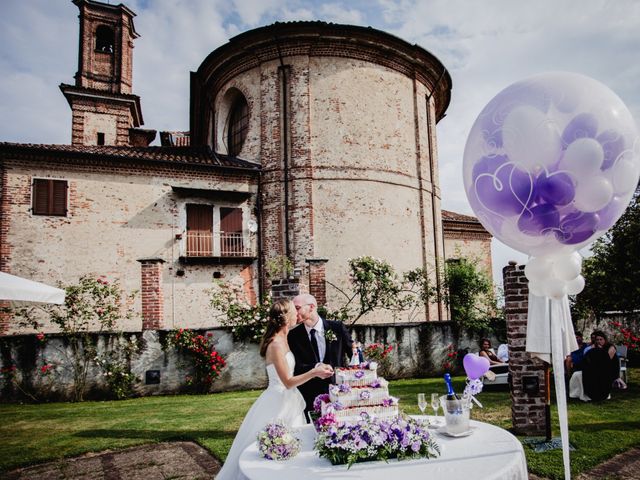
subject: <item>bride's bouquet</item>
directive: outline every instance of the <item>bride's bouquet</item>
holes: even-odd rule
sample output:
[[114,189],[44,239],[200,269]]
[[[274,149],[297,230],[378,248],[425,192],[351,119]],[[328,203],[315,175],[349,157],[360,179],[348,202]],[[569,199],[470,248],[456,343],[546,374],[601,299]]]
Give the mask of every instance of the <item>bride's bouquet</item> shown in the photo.
[[288,427],[281,421],[277,421],[272,423],[267,424],[264,429],[259,432],[257,436],[258,448],[259,452],[266,458],[272,460],[287,460],[294,457],[300,451],[300,440],[294,436]]

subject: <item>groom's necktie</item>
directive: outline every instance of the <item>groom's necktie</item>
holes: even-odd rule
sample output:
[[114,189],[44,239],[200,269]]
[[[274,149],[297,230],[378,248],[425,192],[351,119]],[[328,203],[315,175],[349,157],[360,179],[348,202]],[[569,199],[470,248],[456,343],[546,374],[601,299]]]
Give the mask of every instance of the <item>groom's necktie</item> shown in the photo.
[[316,333],[317,333],[315,329],[311,329],[310,332],[310,340],[311,346],[316,358],[316,361],[319,362],[321,361],[319,354],[319,350],[317,341],[316,337]]

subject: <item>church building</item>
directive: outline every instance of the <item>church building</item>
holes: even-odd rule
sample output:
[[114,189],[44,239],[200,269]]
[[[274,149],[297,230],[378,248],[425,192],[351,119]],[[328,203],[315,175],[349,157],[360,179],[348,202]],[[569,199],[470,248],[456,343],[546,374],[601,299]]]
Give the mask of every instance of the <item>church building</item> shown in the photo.
[[[234,284],[247,302],[255,302],[270,290],[269,261],[285,257],[291,259],[296,277],[329,309],[341,306],[340,290],[348,287],[348,259],[365,254],[387,260],[399,272],[424,267],[436,285],[447,258],[479,256],[491,276],[490,235],[474,217],[442,211],[435,124],[444,117],[451,98],[452,81],[444,65],[425,49],[373,28],[317,22],[276,23],[244,32],[210,53],[190,78],[190,123],[185,131],[159,132],[143,128],[142,99],[136,95],[132,79],[134,42],[139,36],[134,26],[135,13],[126,7],[92,0],[73,0],[80,13],[78,67],[74,83],[59,85],[71,108],[72,138],[68,145],[0,143],[0,270],[47,283],[71,284],[88,274],[119,281],[127,293],[137,291],[133,307],[140,316],[121,326],[127,330],[213,327],[220,323],[209,303],[213,279]],[[426,306],[417,321],[448,320],[447,306],[435,303]],[[0,319],[0,334],[20,331],[7,317]],[[381,315],[369,315],[363,323],[391,321]],[[158,135],[161,146],[151,146]]]

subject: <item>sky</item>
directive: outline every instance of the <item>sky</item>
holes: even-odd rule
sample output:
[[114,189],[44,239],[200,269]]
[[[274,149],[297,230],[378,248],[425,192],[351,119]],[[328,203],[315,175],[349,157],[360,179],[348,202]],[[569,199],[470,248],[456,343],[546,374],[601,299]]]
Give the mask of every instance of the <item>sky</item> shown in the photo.
[[[551,71],[569,71],[587,75],[605,84],[623,100],[639,124],[640,116],[640,2],[633,0],[481,0],[358,0],[352,1],[288,0],[125,0],[125,4],[137,14],[134,20],[136,31],[142,36],[135,41],[133,92],[141,97],[145,128],[160,130],[188,130],[189,72],[196,70],[209,53],[239,33],[277,21],[316,20],[372,27],[393,34],[434,54],[449,70],[453,85],[451,103],[446,116],[436,127],[443,209],[474,215],[463,190],[462,167],[464,146],[473,122],[484,106],[501,90],[515,82],[536,74]],[[71,137],[71,111],[58,87],[60,83],[74,84],[78,53],[78,8],[69,0],[0,0],[0,141],[47,144],[69,144]],[[492,248],[494,280],[501,284],[501,271],[510,259],[525,263],[527,257],[494,239]]]

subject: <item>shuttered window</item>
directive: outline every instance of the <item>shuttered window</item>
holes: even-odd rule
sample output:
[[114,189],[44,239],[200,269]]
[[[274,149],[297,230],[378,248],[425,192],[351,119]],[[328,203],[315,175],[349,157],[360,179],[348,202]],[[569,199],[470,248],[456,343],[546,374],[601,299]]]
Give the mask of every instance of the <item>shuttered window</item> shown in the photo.
[[213,206],[208,205],[188,204],[186,209],[187,213],[187,256],[213,256]]
[[37,215],[62,216],[67,216],[67,198],[68,182],[65,180],[39,179],[33,179],[32,209],[32,214]]
[[242,232],[242,208],[230,208],[220,207],[220,247],[222,256],[240,256],[244,255],[243,239]]

